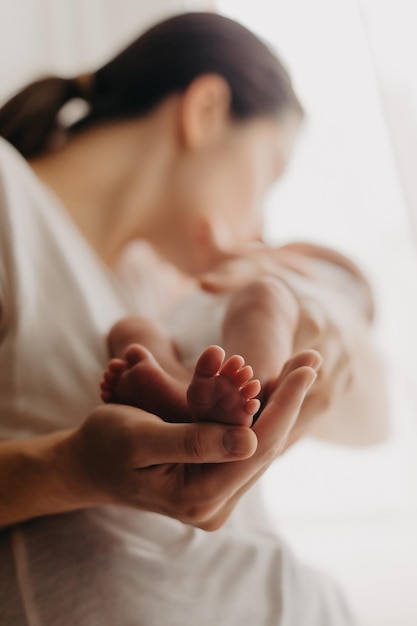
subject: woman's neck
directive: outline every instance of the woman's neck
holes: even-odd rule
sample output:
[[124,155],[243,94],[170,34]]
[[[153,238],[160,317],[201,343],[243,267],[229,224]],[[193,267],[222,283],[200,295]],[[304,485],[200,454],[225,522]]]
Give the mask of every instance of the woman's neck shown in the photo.
[[113,266],[126,244],[133,239],[142,237],[149,214],[156,213],[161,202],[161,181],[164,168],[168,166],[172,148],[164,135],[164,142],[157,140],[161,135],[158,125],[146,118],[146,122],[139,120],[112,123],[91,129],[74,136],[67,144],[58,150],[32,160],[30,164],[35,173],[60,199],[80,231],[97,253],[108,265]]

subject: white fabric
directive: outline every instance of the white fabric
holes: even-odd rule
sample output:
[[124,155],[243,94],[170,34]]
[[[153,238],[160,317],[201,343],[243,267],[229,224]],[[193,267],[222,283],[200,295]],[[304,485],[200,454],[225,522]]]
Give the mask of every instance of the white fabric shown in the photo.
[[211,294],[195,288],[179,305],[174,307],[170,315],[166,315],[166,323],[178,347],[181,358],[186,366],[191,366],[195,363],[198,356],[206,347],[213,344],[222,345],[221,334],[222,324],[230,295]]
[[[0,532],[0,626],[319,626],[346,626],[351,623],[339,593],[330,581],[298,563],[288,548],[269,529],[255,491],[250,492],[225,528],[210,534],[161,516],[117,507],[100,507],[75,513],[36,519]],[[51,193],[44,188],[16,152],[0,140],[0,436],[4,438],[32,435],[78,424],[98,399],[97,384],[106,362],[105,333],[116,319],[135,310],[127,286],[100,263]]]

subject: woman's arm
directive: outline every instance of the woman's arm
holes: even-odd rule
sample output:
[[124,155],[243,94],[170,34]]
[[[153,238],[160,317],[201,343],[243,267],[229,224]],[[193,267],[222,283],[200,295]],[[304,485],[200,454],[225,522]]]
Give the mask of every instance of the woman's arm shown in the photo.
[[164,506],[164,489],[168,489],[163,480],[151,488],[144,483],[139,486],[134,480],[136,470],[164,463],[220,463],[249,457],[256,450],[256,437],[250,429],[229,427],[216,424],[170,424],[135,408],[116,405],[103,405],[95,409],[79,429],[63,431],[24,440],[4,441],[0,443],[0,528],[35,517],[59,513],[106,503],[129,504],[132,498],[137,500],[139,508],[146,508],[146,503],[159,498],[163,512]]
[[[295,345],[296,349],[314,348],[320,351],[324,360],[315,388],[304,405],[298,425],[301,431],[292,433],[294,440],[303,434],[303,417],[309,434],[341,444],[360,446],[378,443],[386,438],[389,430],[388,401],[385,385],[385,374],[382,360],[374,344],[372,323],[374,315],[374,306],[371,288],[365,276],[354,263],[339,253],[327,248],[306,243],[286,245],[280,250],[283,254],[282,261],[290,271],[286,275],[286,280],[293,286],[306,309],[313,305],[317,325],[316,336],[305,337]],[[300,335],[304,322],[300,320]]]
[[75,464],[71,457],[71,431],[62,431],[56,433],[24,440],[0,441],[0,527],[5,526],[39,516],[69,511],[96,503],[91,494],[83,494],[83,485],[78,483]]
[[304,404],[288,440],[288,446],[305,434],[313,434],[318,437],[349,445],[366,445],[382,441],[388,433],[388,404],[385,389],[382,363],[372,339],[373,299],[369,283],[356,265],[339,253],[327,248],[305,243],[297,243],[277,248],[260,247],[248,249],[247,254],[232,258],[199,279],[201,286],[208,291],[221,292],[241,287],[260,275],[271,275],[284,281],[298,301],[298,317],[297,330],[294,340],[294,352],[313,348],[323,356],[323,363],[316,382]]
[[306,351],[288,363],[253,429],[210,423],[172,424],[133,407],[109,404],[97,407],[78,429],[23,441],[3,442],[0,446],[0,526],[7,526],[36,517],[104,504],[114,504],[160,513],[198,527],[213,531],[223,525],[241,496],[283,449],[289,432],[295,422],[307,391],[314,382],[321,359],[316,352]]

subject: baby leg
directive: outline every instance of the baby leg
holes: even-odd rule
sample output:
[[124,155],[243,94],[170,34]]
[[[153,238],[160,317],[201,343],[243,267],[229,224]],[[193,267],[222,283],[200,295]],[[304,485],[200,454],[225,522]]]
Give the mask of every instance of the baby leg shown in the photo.
[[260,278],[234,293],[229,304],[223,324],[222,335],[222,342],[227,354],[240,353],[247,362],[252,365],[255,376],[260,380],[262,385],[278,376],[285,362],[293,355],[293,340],[298,321],[298,303],[290,290],[279,280],[269,276]]
[[210,346],[202,354],[196,364],[192,380],[187,391],[187,397],[192,417],[195,421],[214,421],[238,425],[251,426],[255,413],[259,410],[260,402],[256,397],[260,391],[260,384],[258,380],[253,379],[253,372],[251,367],[247,365],[241,356],[235,354],[225,361],[225,351],[218,346]]
[[186,399],[186,386],[182,381],[178,381],[164,370],[149,350],[139,344],[131,344],[126,351],[124,359],[116,358],[110,360],[100,385],[102,401],[107,402],[132,405],[157,415],[166,421],[177,422],[190,421],[190,413]]
[[[109,335],[109,351],[117,357],[111,360],[101,382],[102,398],[104,402],[115,402],[132,405],[156,414],[168,421],[208,420],[234,424],[251,425],[255,414],[259,407],[259,402],[255,397],[260,391],[259,381],[252,380],[253,372],[240,356],[234,355],[224,363],[224,351],[217,346],[211,346],[204,351],[198,360],[194,372],[190,373],[180,362],[173,342],[165,330],[153,321],[137,317],[120,321],[112,329]],[[191,383],[186,391],[191,376]]]
[[111,356],[115,357],[124,358],[127,349],[133,344],[140,344],[149,350],[162,368],[171,375],[187,384],[190,376],[188,371],[181,362],[175,343],[163,325],[155,320],[139,316],[132,316],[121,320],[112,327],[108,336],[108,345]]
[[131,317],[119,321],[111,330],[108,337],[109,351],[115,357],[109,363],[101,383],[102,401],[129,404],[156,414],[168,421],[189,421],[190,417],[186,396],[186,390],[190,375],[180,362],[173,342],[163,327],[152,320],[140,317]]

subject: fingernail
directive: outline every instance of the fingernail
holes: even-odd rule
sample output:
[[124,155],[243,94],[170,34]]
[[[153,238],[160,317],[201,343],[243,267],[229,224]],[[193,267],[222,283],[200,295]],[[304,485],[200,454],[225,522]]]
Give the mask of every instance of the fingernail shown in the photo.
[[231,429],[226,432],[223,437],[223,445],[226,452],[230,454],[239,455],[245,455],[249,452],[250,448],[250,444],[247,431],[241,429],[235,428],[237,429]]
[[304,389],[304,393],[306,394],[310,388],[311,388],[315,381],[317,377],[317,373],[314,369],[310,368],[309,369],[309,374],[305,383]]
[[318,360],[317,364],[314,366],[312,366],[312,370],[313,368],[316,372],[320,369],[323,362],[323,358],[321,354],[319,352],[315,351],[318,359]]

